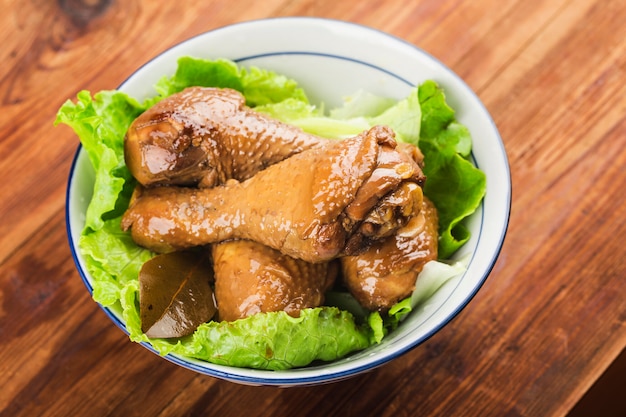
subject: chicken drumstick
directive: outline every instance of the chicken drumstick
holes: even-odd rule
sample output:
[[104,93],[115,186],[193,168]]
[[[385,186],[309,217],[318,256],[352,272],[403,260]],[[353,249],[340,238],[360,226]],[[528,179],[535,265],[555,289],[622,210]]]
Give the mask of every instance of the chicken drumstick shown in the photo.
[[239,92],[229,89],[191,87],[170,96],[155,104],[133,121],[127,132],[124,143],[126,164],[133,176],[143,185],[197,185],[201,187],[210,187],[224,183],[228,179],[245,180],[266,167],[305,150],[320,146],[325,140],[303,132],[298,128],[268,117],[245,106],[245,99]]
[[139,188],[122,220],[122,228],[129,230],[136,243],[157,251],[165,251],[219,242],[234,238],[254,240],[294,257],[311,262],[327,261],[343,254],[356,254],[366,248],[370,241],[390,235],[398,228],[404,226],[421,202],[421,186],[425,178],[417,163],[405,153],[397,150],[393,131],[387,127],[377,126],[360,135],[342,141],[328,142],[321,148],[308,150],[269,167],[244,182],[230,180],[223,186],[205,189],[171,187]]

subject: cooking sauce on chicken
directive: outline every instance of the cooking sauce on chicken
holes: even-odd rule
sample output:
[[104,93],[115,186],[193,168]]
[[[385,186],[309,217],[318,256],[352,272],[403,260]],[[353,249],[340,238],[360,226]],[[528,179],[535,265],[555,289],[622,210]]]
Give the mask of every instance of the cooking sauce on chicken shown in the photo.
[[232,321],[262,312],[284,311],[293,316],[298,317],[301,310],[308,307],[317,307],[323,303],[325,292],[334,284],[338,269],[334,263],[310,263],[284,255],[277,251],[259,243],[247,240],[233,240],[212,245],[212,252],[215,271],[215,293],[218,300],[219,320]]
[[320,146],[325,140],[304,132],[300,129],[268,117],[245,106],[245,99],[239,92],[229,89],[191,87],[160,101],[141,115],[130,125],[125,140],[125,161],[131,173],[144,186],[159,184],[172,185],[197,185],[201,187],[211,187],[223,183],[229,179],[246,180],[262,169],[302,151]]
[[395,234],[386,239],[373,243],[369,249],[360,255],[343,257],[341,261],[343,276],[343,282],[361,305],[370,310],[387,310],[396,303],[409,296],[413,292],[418,274],[427,262],[437,259],[438,237],[437,229],[438,225],[438,218],[436,209],[430,200],[424,198],[419,212],[413,216],[410,222]]

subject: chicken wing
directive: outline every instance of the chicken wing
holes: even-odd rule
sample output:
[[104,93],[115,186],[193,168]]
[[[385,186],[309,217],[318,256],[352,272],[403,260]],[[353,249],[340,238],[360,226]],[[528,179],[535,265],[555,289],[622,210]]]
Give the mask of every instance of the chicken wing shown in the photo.
[[245,180],[266,167],[305,150],[321,146],[326,140],[305,133],[300,129],[263,115],[245,106],[245,99],[239,92],[229,89],[190,87],[157,103],[133,121],[127,132],[124,143],[126,164],[134,177],[144,186],[157,184],[176,185],[198,185],[203,188],[223,184],[227,179]]
[[302,308],[317,307],[323,303],[325,293],[334,283],[338,270],[336,263],[310,263],[290,257],[259,243],[246,240],[234,240],[211,245],[215,272],[215,294],[217,301],[220,320],[232,321],[258,313],[283,310],[296,318]]
[[437,210],[430,200],[424,197],[420,210],[412,218],[407,225],[400,229],[392,237],[373,243],[362,255],[342,257],[341,261],[343,281],[348,289],[361,305],[370,310],[386,311],[397,302],[409,296],[414,289],[417,277],[426,262],[437,259],[438,237],[438,219]]
[[205,189],[173,187],[139,188],[121,223],[125,230],[131,229],[132,238],[140,245],[159,252],[219,242],[235,238],[257,241],[296,258],[314,262],[330,260],[341,254],[355,254],[367,247],[370,240],[376,240],[391,234],[406,223],[421,201],[421,187],[425,179],[417,163],[405,153],[397,150],[393,131],[387,127],[377,126],[359,135],[342,141],[327,142],[323,147],[307,150],[269,167],[244,182],[230,180],[223,186]]

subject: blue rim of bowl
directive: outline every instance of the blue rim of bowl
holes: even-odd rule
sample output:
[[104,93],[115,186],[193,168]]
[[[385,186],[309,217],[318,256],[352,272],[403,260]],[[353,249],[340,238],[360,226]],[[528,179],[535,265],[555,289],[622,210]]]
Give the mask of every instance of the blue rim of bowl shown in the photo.
[[[155,60],[165,53],[183,44],[210,33],[239,26],[275,20],[292,20],[297,19],[327,23],[352,25],[358,28],[371,31],[410,46],[416,52],[441,66],[461,84],[482,107],[482,111],[487,115],[497,138],[500,152],[503,158],[507,182],[506,213],[496,248],[483,275],[461,303],[441,321],[428,332],[408,345],[360,366],[340,371],[324,373],[320,376],[311,376],[307,377],[294,373],[294,378],[271,378],[273,371],[251,370],[255,372],[262,372],[268,375],[258,376],[248,376],[215,369],[216,365],[206,362],[206,366],[198,364],[178,355],[160,355],[148,342],[139,343],[155,354],[180,366],[199,373],[231,381],[254,385],[311,385],[339,381],[376,368],[410,351],[430,338],[459,314],[475,296],[490,274],[502,249],[508,226],[512,198],[510,168],[505,148],[496,126],[482,102],[458,75],[435,58],[420,48],[402,39],[376,29],[354,23],[330,19],[302,17],[290,17],[253,20],[225,26],[197,35],[168,48],[138,68],[135,73]],[[391,71],[361,60],[334,54],[290,50],[269,52],[232,59],[234,62],[241,63],[258,58],[285,55],[310,55],[343,60],[370,67],[395,78],[410,86],[412,83]],[[70,169],[66,193],[66,229],[73,260],[84,284],[91,296],[93,292],[93,288],[79,260],[78,248],[73,244],[70,220],[70,192],[76,164],[82,150],[82,145],[78,144]],[[123,321],[110,309],[98,304],[107,315],[125,334],[129,334]],[[484,210],[481,210],[480,227],[476,244],[480,243],[484,221]],[[132,76],[131,74],[118,88],[124,85]],[[436,314],[438,308],[430,314]],[[482,201],[481,208],[485,207]],[[473,162],[476,163],[472,153]],[[410,336],[406,334],[403,339]],[[229,368],[223,366],[217,368]]]

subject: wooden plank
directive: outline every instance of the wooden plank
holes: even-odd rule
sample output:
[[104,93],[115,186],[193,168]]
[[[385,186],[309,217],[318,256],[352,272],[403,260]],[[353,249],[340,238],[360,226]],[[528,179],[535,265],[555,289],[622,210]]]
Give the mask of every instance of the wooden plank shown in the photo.
[[[0,363],[0,414],[13,416],[48,415],[209,415],[232,416],[295,415],[564,416],[626,347],[626,250],[621,239],[626,233],[626,46],[623,28],[626,10],[619,0],[462,1],[456,0],[410,2],[395,0],[381,2],[284,0],[264,2],[215,0],[199,4],[186,0],[171,3],[65,2],[7,2],[7,12],[0,15],[0,59],[0,172],[7,180],[0,183],[0,331],[3,359]],[[65,233],[63,210],[67,175],[77,141],[70,129],[51,126],[58,107],[82,89],[96,90],[114,88],[145,61],[184,38],[227,24],[261,17],[292,15],[323,16],[365,24],[401,37],[431,53],[463,77],[485,103],[500,130],[510,159],[513,182],[513,205],[508,236],[491,276],[473,301],[455,320],[418,348],[374,371],[339,383],[293,389],[242,386],[200,375],[171,364],[130,341],[91,300],[73,265]]]

